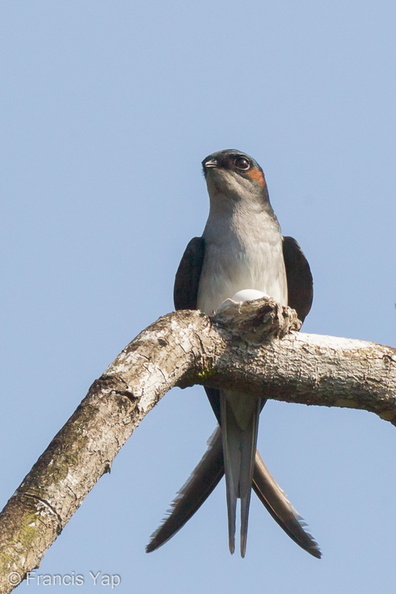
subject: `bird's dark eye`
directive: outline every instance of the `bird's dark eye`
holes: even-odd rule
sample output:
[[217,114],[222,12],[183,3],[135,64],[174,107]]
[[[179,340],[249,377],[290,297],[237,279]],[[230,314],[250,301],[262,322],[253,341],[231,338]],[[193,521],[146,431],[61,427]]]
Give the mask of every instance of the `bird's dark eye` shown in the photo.
[[235,165],[238,169],[245,170],[245,171],[249,169],[251,165],[250,160],[245,157],[240,156],[235,159]]

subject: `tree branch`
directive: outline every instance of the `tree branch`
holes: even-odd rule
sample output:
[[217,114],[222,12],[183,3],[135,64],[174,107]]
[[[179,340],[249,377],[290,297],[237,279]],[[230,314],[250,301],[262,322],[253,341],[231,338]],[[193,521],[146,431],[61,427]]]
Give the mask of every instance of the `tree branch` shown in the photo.
[[108,471],[115,456],[140,422],[164,394],[174,386],[187,387],[197,383],[215,387],[229,388],[267,398],[300,403],[366,409],[396,424],[396,349],[362,341],[296,333],[300,325],[293,310],[281,306],[270,299],[265,298],[241,304],[230,302],[213,318],[196,311],[180,311],[164,316],[145,330],[123,350],[102,376],[92,384],[87,396],[38,460],[0,514],[0,592],[9,592],[35,567],[99,478]]

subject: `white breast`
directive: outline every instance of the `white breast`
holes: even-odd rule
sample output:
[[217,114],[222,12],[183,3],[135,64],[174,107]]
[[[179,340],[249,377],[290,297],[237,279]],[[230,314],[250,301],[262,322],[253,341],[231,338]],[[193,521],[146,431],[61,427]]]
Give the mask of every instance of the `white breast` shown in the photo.
[[213,312],[224,299],[231,298],[236,292],[246,289],[253,289],[263,292],[283,304],[287,305],[287,284],[282,247],[282,238],[277,220],[272,218],[268,213],[239,209],[235,209],[227,215],[223,212],[221,216],[210,215],[203,236],[205,240],[205,254],[198,294],[198,308],[207,313]]

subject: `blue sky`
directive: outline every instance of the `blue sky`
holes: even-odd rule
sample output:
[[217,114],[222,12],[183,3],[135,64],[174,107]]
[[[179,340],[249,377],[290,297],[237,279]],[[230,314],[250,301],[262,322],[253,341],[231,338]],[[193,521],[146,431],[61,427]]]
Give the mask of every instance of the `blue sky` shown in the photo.
[[[172,308],[173,275],[188,239],[202,232],[209,203],[199,165],[204,156],[223,148],[238,148],[254,156],[265,170],[272,203],[285,234],[296,236],[310,261],[315,280],[315,303],[304,330],[395,345],[396,303],[395,253],[396,7],[393,1],[270,1],[166,2],[5,0],[0,24],[1,88],[2,302],[1,313],[2,405],[0,436],[2,456],[1,500],[4,504],[48,443],[83,398],[90,384],[141,329]],[[113,464],[112,473],[102,478],[45,557],[37,574],[83,574],[87,584],[73,589],[88,593],[105,587],[92,587],[89,571],[122,575],[116,592],[191,594],[257,590],[276,593],[393,592],[396,527],[395,428],[368,413],[269,402],[262,417],[259,444],[261,454],[322,547],[323,560],[313,559],[286,537],[254,497],[251,512],[247,556],[244,560],[228,554],[224,483],[177,536],[157,552],[146,555],[145,546],[172,499],[200,457],[215,423],[202,389],[173,390],[143,422]],[[44,591],[33,584],[20,586],[20,591]],[[58,586],[53,592],[70,592],[73,588]]]

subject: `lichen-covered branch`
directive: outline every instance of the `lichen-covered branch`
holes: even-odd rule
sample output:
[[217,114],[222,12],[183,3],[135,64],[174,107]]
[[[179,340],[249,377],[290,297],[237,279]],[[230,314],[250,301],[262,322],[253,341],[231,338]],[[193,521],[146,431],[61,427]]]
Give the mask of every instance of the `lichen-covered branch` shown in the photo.
[[295,333],[300,325],[293,310],[281,306],[268,298],[252,303],[230,304],[212,319],[196,311],[181,311],[166,315],[145,330],[123,350],[102,376],[92,384],[87,396],[44,452],[0,514],[0,592],[10,592],[29,571],[38,566],[42,557],[102,474],[108,471],[116,454],[143,418],[166,392],[175,386],[186,387],[197,383],[220,387],[229,387],[260,396],[301,403],[367,409],[396,424],[396,349],[360,341]]
[[[250,393],[288,402],[363,409],[374,413],[396,425],[396,349],[360,340],[291,332],[281,340],[269,340],[262,336],[260,325],[256,342],[250,331],[245,341],[235,316],[233,323],[222,324],[218,330],[228,346],[216,362],[216,374],[205,383],[215,386],[233,385]],[[254,303],[243,305],[245,312],[239,323],[253,329],[260,310],[269,306],[264,305],[256,309]],[[272,301],[270,317],[277,311]]]

